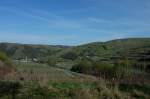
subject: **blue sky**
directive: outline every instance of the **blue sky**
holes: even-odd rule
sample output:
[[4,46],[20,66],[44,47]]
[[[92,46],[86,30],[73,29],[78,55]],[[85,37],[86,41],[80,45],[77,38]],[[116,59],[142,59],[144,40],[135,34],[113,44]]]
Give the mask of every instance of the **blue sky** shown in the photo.
[[114,39],[122,38],[135,37],[150,37],[150,0],[0,0],[0,42],[11,42],[24,43],[43,44],[56,45],[54,44],[61,45],[76,45],[90,42],[101,41],[106,41]]

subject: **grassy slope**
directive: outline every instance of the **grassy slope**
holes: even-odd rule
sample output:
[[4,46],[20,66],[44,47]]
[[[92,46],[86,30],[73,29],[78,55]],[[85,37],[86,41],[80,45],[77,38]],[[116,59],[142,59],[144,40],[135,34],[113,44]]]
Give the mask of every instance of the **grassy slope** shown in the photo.
[[[28,88],[28,90],[32,90],[28,92],[26,92],[26,89],[25,90],[26,94],[28,94],[24,96],[26,96],[30,95],[31,92],[33,93],[35,94],[33,99],[38,99],[35,97],[40,97],[37,95],[41,95],[41,92],[40,92],[37,91],[41,90],[43,90],[39,87],[37,90],[35,86],[35,90],[34,87],[38,81],[42,86],[45,86],[47,86],[48,90],[44,87],[46,89],[43,91],[42,92],[44,93],[48,92],[50,99],[52,98],[53,99],[100,99],[98,98],[105,99],[149,99],[149,87],[146,86],[146,87],[135,85],[135,87],[130,85],[118,85],[115,87],[107,85],[106,82],[101,79],[102,80],[98,80],[94,77],[86,75],[84,75],[72,72],[66,70],[53,67],[50,67],[46,65],[33,63],[20,63],[16,65],[18,70],[16,74],[16,79],[20,79],[21,81],[22,82],[25,83],[25,87],[24,88]],[[32,81],[32,84],[26,85],[27,83],[24,82]],[[49,99],[47,96],[45,99]],[[32,95],[29,97],[33,97]],[[21,78],[23,79],[21,80],[20,77]],[[5,98],[8,99],[10,98]]]
[[[18,63],[17,66],[18,71],[16,74],[15,79],[19,80],[30,81],[37,81],[45,85],[49,84],[49,87],[56,90],[66,90],[66,88],[68,93],[68,90],[74,91],[70,93],[72,93],[76,95],[80,94],[81,99],[94,99],[93,97],[92,95],[96,94],[97,95],[97,93],[98,92],[94,93],[98,89],[97,87],[93,89],[93,87],[91,88],[88,87],[92,85],[86,84],[86,82],[90,82],[96,80],[94,77],[80,74],[71,72],[67,70],[57,68],[53,67],[50,67],[46,65],[40,64],[31,64],[33,63],[26,64]],[[123,40],[115,40],[103,43],[93,43],[79,46],[75,47],[68,48],[64,50],[63,49],[62,50],[54,54],[57,54],[57,57],[60,57],[61,55],[70,51],[74,51],[75,52],[79,55],[84,56],[89,55],[97,56],[102,57],[108,57],[106,58],[113,56],[114,54],[128,52],[137,51],[136,54],[138,53],[142,53],[143,50],[148,52],[150,47],[150,39],[125,39]],[[106,85],[102,86],[101,88],[100,86],[100,95],[99,97],[98,95],[95,99],[99,99],[99,98],[101,95],[101,97],[107,96],[108,93],[109,97],[117,96],[115,95],[119,93],[119,94],[120,98],[117,99],[123,99],[123,98],[120,92],[120,91],[113,89],[105,88]],[[43,50],[47,48],[48,47],[42,47],[41,50]],[[134,94],[137,93],[138,93],[139,96],[139,92],[136,91],[138,90],[133,90],[135,91]],[[143,97],[144,92],[145,91],[140,91],[142,95]],[[128,96],[129,92],[127,95],[125,93],[123,96]],[[13,48],[14,47],[10,47],[10,49],[8,52]],[[24,53],[23,51],[22,50],[18,52]],[[39,49],[35,46],[34,45],[35,49]],[[78,99],[78,96],[74,96],[77,97],[74,99]],[[140,99],[147,99],[145,98],[137,98]],[[62,93],[58,91],[58,94]],[[115,97],[111,99],[116,99],[116,97]],[[85,98],[81,97],[83,96],[87,98]],[[75,89],[75,88],[79,88],[80,89]],[[129,89],[131,89],[130,87],[129,85]],[[84,88],[81,87],[85,86],[84,87]],[[61,94],[64,95],[64,93]],[[26,54],[27,54],[27,52],[25,53]],[[128,89],[127,92],[129,91]],[[130,98],[125,98],[128,99]]]
[[[0,43],[0,50],[4,51],[5,52],[11,57],[14,59],[22,58],[26,58],[24,57],[28,56],[28,58],[46,58],[47,56],[51,56],[51,58],[53,58],[55,57],[57,61],[58,67],[70,69],[73,64],[78,60],[80,60],[80,58],[89,56],[91,59],[110,62],[111,61],[117,57],[118,58],[125,56],[130,57],[134,59],[139,59],[144,57],[141,56],[145,55],[148,56],[150,51],[150,38],[131,38],[129,39],[119,39],[106,42],[98,42],[86,44],[83,45],[70,47],[66,46],[57,46],[39,45],[34,45],[22,44],[4,43]],[[74,61],[64,59],[60,56],[67,54],[68,52],[72,52],[76,54],[77,54],[78,57],[77,60],[73,60]],[[60,64],[62,65],[59,65]]]
[[[138,48],[142,48],[148,46],[150,46],[150,38],[148,39],[144,38],[146,39],[142,39],[138,38],[140,39],[122,39],[114,40],[102,43],[97,43],[99,42],[93,43],[92,43],[84,45],[79,46],[76,48],[74,49],[79,50],[79,49],[86,53],[86,51],[91,50],[93,50],[94,53],[98,55],[102,55],[101,54],[109,52],[110,54],[114,52],[121,51],[126,51],[132,49]],[[84,49],[85,51],[83,51]]]
[[89,76],[73,72],[63,69],[60,69],[55,67],[51,67],[47,65],[34,63],[20,63],[16,65],[18,70],[17,74],[16,75],[17,78],[15,79],[19,79],[22,78],[26,81],[40,81],[40,83],[57,82],[80,82],[84,81],[82,82],[95,81],[96,79],[96,78],[92,76]]
[[78,55],[82,57],[83,56],[88,56],[92,57],[96,56],[100,58],[98,59],[110,59],[112,57],[123,55],[131,56],[129,55],[133,54],[129,52],[134,52],[135,50],[137,54],[141,52],[137,49],[140,49],[146,51],[150,51],[147,49],[150,49],[150,38],[135,38],[133,39],[122,39],[114,40],[106,42],[99,42],[101,43],[97,42],[84,45],[81,45],[70,49],[70,51],[76,52]]
[[3,51],[4,52],[9,56],[14,59],[25,58],[26,56],[30,58],[33,58],[44,57],[48,55],[55,54],[57,52],[61,51],[61,50],[69,47],[65,46],[56,46],[42,45],[38,45],[24,44],[8,43],[0,43],[0,51]]
[[1,50],[5,52],[10,56],[14,58],[19,58],[21,56],[25,57],[26,56],[33,57],[37,57],[50,55],[59,57],[64,54],[70,51],[72,51],[81,56],[95,56],[104,57],[108,56],[109,57],[113,55],[114,55],[119,52],[123,52],[123,53],[133,49],[143,48],[150,47],[150,38],[131,38],[129,39],[119,39],[106,42],[99,42],[91,43],[83,45],[71,47],[65,46],[57,46],[39,45],[22,44],[8,43],[0,43],[0,50]]

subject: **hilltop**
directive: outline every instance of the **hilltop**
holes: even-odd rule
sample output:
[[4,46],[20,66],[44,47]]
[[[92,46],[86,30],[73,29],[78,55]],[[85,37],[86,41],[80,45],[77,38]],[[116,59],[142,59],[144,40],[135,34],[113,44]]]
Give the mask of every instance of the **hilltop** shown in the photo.
[[48,55],[55,54],[55,53],[67,48],[68,48],[68,46],[56,45],[57,46],[51,45],[40,45],[26,44],[10,43],[0,43],[0,49],[1,51],[6,53],[7,55],[13,59],[21,59],[26,57],[33,58],[44,57]]
[[87,58],[87,57],[94,60],[103,61],[112,61],[120,58],[125,56],[133,59],[139,59],[144,55],[148,55],[146,54],[150,52],[150,38],[131,38],[127,39],[121,39],[113,40],[105,42],[96,42],[82,45],[76,46],[67,46],[55,45],[57,46],[51,45],[41,45],[25,44],[7,43],[0,43],[0,51],[4,52],[10,57],[13,59],[22,59],[26,57],[31,58],[29,59],[36,58],[40,60],[42,58],[49,58],[49,57],[53,58],[57,58],[58,61],[67,61],[65,60],[71,61],[78,60],[83,58]]

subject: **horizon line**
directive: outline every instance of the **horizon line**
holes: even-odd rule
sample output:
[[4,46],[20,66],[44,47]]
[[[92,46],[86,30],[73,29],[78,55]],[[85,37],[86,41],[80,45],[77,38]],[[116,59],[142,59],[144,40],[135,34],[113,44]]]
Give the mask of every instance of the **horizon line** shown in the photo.
[[93,41],[89,42],[91,41],[85,43],[77,44],[71,44],[73,45],[69,44],[71,45],[67,44],[51,44],[37,43],[30,43],[16,42],[18,41],[14,42],[4,41],[0,41],[0,44],[5,43],[11,44],[15,44],[28,45],[35,45],[48,46],[77,46],[84,45],[92,43],[103,43],[117,40],[121,40],[132,39],[150,39],[150,37],[127,37],[123,38],[119,38],[107,40],[99,41]]

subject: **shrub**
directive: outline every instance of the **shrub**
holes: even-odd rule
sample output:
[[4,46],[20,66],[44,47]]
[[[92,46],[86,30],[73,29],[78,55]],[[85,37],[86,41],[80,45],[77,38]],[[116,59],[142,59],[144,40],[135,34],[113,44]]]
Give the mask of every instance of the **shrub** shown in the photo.
[[9,59],[5,53],[0,52],[0,60],[6,63],[6,64],[10,64],[10,60]]
[[43,57],[39,59],[39,63],[51,65],[49,66],[55,66],[57,62],[58,59],[56,57],[52,57],[48,56],[50,57]]
[[57,58],[55,57],[48,57],[48,59],[46,63],[51,66],[55,66],[57,62]]
[[14,99],[15,99],[16,96],[19,92],[20,87],[21,89],[21,84],[17,82],[4,81],[0,81],[0,97],[9,96],[13,97],[11,98]]
[[131,65],[130,61],[126,60],[122,60],[117,62],[113,64],[109,63],[97,62],[93,62],[86,60],[84,60],[80,62],[72,67],[71,71],[77,72],[80,73],[88,74],[93,75],[97,77],[100,77],[108,79],[113,79],[115,78],[119,80],[120,79],[129,78],[129,80],[132,72],[131,71]]
[[66,59],[73,60],[77,59],[78,55],[74,52],[69,52],[67,53],[63,55],[62,54],[62,58]]
[[80,73],[89,74],[91,74],[93,67],[93,66],[91,62],[87,60],[84,60],[80,62],[72,67],[71,70],[72,71]]
[[114,74],[113,64],[101,63],[94,63],[94,72],[96,76],[106,78],[112,78]]
[[119,79],[122,78],[129,77],[131,74],[131,64],[129,60],[121,60],[117,62],[114,64],[115,77]]
[[24,88],[20,94],[20,96],[18,96],[22,99],[51,99],[52,98],[47,87],[42,87],[37,83],[31,83],[33,84],[28,84],[25,86],[24,87]]

